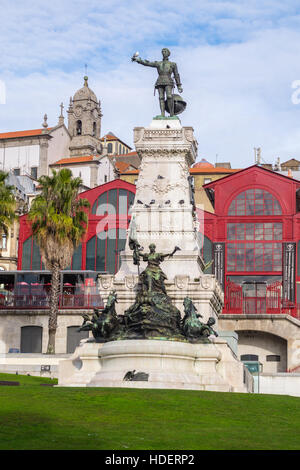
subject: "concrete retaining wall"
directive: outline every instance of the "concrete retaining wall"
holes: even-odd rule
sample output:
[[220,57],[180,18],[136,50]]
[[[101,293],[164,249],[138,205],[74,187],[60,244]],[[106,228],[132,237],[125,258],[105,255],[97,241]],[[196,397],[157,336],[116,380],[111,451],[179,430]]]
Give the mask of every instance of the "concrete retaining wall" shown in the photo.
[[287,395],[296,396],[300,397],[300,374],[286,373],[279,373],[277,374],[261,374],[259,380],[259,392],[266,394],[280,394]]
[[22,375],[26,375],[29,374],[33,376],[37,376],[53,378],[58,378],[58,365],[60,360],[68,358],[72,355],[68,354],[58,354],[54,355],[40,354],[23,354],[0,354],[0,373],[7,373],[16,374],[17,372]]

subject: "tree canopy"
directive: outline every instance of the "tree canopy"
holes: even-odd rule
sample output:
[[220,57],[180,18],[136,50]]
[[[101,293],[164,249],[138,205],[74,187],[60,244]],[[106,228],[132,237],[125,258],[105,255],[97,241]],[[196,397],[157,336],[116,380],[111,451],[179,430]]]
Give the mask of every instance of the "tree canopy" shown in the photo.
[[67,169],[63,169],[59,171],[52,170],[52,176],[43,176],[38,179],[40,193],[33,201],[29,214],[29,219],[32,224],[32,231],[40,248],[43,261],[47,269],[52,270],[55,265],[64,270],[70,264],[74,250],[79,244],[87,228],[88,220],[88,215],[85,209],[90,206],[89,202],[85,199],[78,197],[80,185],[83,183],[80,177],[73,178],[71,170]]
[[9,226],[12,224],[16,216],[15,213],[16,205],[16,201],[14,193],[14,187],[6,184],[6,181],[8,174],[0,170],[0,234],[6,234],[7,236]]

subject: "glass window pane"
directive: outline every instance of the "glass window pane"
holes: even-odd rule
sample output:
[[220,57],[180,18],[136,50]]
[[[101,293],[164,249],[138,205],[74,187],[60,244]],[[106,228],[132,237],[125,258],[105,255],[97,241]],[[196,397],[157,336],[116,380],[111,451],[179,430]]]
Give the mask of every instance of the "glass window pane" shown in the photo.
[[[125,229],[118,229],[118,242],[117,240],[118,246],[118,251],[117,256],[118,254],[117,263],[117,271],[118,271],[121,265],[121,256],[120,258],[121,252],[125,249],[127,230]],[[205,244],[204,245],[205,247]]]
[[95,214],[99,216],[101,215],[105,215],[105,214],[107,211],[107,192],[103,192],[98,198],[94,204],[92,210],[92,214]]
[[272,240],[273,238],[273,224],[271,223],[265,223],[264,226],[264,240]]
[[127,199],[128,191],[123,189],[119,189],[119,214],[127,214],[127,203],[128,197]]
[[254,224],[245,224],[246,231],[245,236],[246,234],[246,240],[254,240]]
[[255,246],[255,271],[262,271],[263,269],[263,244],[261,243],[257,243]]
[[96,237],[94,236],[87,242],[86,247],[86,269],[89,270],[95,270],[95,251],[96,243],[95,245],[96,239]]
[[117,189],[113,189],[108,192],[108,214],[111,215],[116,215],[117,213]]
[[245,240],[245,224],[235,224],[236,226],[236,240]]
[[274,202],[274,215],[281,215],[282,213],[281,208],[279,204],[275,199]]
[[109,229],[107,233],[107,241],[106,262],[106,271],[112,274],[114,274],[116,270],[116,252],[117,248],[116,241],[116,230],[114,227],[113,229]]
[[23,244],[22,261],[22,269],[24,270],[31,269],[31,253],[32,237],[28,237]]
[[41,256],[39,247],[34,239],[33,240],[33,245],[32,264],[32,270],[37,270],[41,269]]
[[97,237],[97,244],[96,263],[96,270],[99,271],[105,271],[105,256],[106,240],[107,232],[101,232],[100,237]]
[[272,271],[272,253],[273,249],[272,244],[265,244],[264,247],[264,270],[271,271]]
[[249,189],[245,194],[246,194],[246,215],[254,215],[254,203],[253,194],[252,194]]
[[[204,240],[202,254],[203,258],[206,263],[212,260],[212,251],[213,249],[211,240],[208,237],[204,236]],[[211,267],[206,270],[206,273],[210,274],[211,272],[209,271]]]
[[234,271],[235,269],[235,244],[228,243],[227,246],[227,269],[230,271]]
[[245,248],[243,244],[237,244],[236,249],[236,269],[242,271],[240,270],[244,270],[245,262]]
[[256,223],[255,226],[255,240],[263,240],[263,224],[261,223]]
[[252,271],[254,268],[254,244],[251,244],[247,243],[245,247],[246,251],[245,261],[246,263],[246,271]]
[[129,204],[128,203],[129,207],[133,205],[135,196],[136,195],[132,192],[130,191],[128,192]]
[[80,244],[74,252],[72,259],[72,270],[81,270],[82,268],[82,244]]
[[235,215],[235,202],[232,202],[229,208],[228,215]]
[[236,226],[236,224],[229,224],[231,223],[227,224],[227,239],[230,240],[235,240],[236,238],[235,232]]
[[264,208],[264,215],[272,215],[273,213],[273,205],[272,203],[268,204],[270,203],[265,203]]
[[275,223],[274,226],[274,240],[282,240],[282,224],[280,223]]

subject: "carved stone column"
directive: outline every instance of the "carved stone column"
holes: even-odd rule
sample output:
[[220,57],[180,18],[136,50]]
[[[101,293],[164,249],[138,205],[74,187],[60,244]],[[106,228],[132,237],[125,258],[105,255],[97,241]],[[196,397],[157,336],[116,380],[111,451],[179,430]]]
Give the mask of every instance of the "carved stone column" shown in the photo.
[[48,149],[49,145],[48,140],[44,139],[40,141],[39,163],[38,172],[38,178],[43,175],[48,175]]
[[[196,216],[191,198],[191,192],[189,180],[189,168],[195,160],[197,152],[197,144],[191,127],[182,127],[179,120],[153,120],[149,127],[145,128],[139,127],[134,129],[134,142],[141,161],[140,173],[136,186],[136,193],[134,205],[132,209],[132,219],[136,225],[137,240],[147,251],[149,243],[155,243],[157,252],[168,253],[176,246],[180,247],[182,251],[177,251],[173,258],[166,258],[163,265],[163,269],[169,279],[173,279],[178,274],[188,276],[193,280],[202,274],[200,254],[200,249],[196,227]],[[136,266],[132,265],[132,254],[127,241],[125,252],[121,255],[122,265],[117,276],[118,280],[126,274],[136,274]]]

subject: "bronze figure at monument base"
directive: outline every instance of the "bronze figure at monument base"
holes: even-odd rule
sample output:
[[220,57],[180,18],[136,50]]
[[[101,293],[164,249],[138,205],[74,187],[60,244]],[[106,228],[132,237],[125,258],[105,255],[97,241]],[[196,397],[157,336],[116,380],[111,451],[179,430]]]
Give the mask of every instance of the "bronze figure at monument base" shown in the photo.
[[180,331],[181,315],[179,310],[174,306],[172,304],[170,297],[162,292],[154,292],[147,296],[142,293],[138,294],[135,304],[126,311],[124,316],[125,322],[125,337],[128,339],[133,338],[143,339],[141,338],[150,339],[160,337],[166,338],[173,337],[184,338]]
[[101,311],[96,309],[91,319],[87,314],[83,315],[84,321],[79,331],[86,330],[91,330],[95,341],[100,342],[129,339],[164,339],[193,342],[210,342],[208,338],[211,334],[218,335],[211,326],[216,322],[211,316],[206,324],[199,321],[200,315],[189,297],[184,298],[184,316],[181,320],[181,313],[173,304],[171,299],[167,294],[165,286],[166,276],[160,267],[160,263],[167,257],[171,257],[181,248],[177,247],[170,253],[166,254],[158,253],[154,244],[149,244],[149,253],[144,253],[142,248],[135,239],[130,238],[130,246],[133,251],[134,264],[139,265],[141,258],[148,263],[144,271],[139,274],[139,282],[136,297],[134,304],[121,315],[116,314],[115,305],[117,298],[116,292],[112,291],[109,296],[105,308]]

